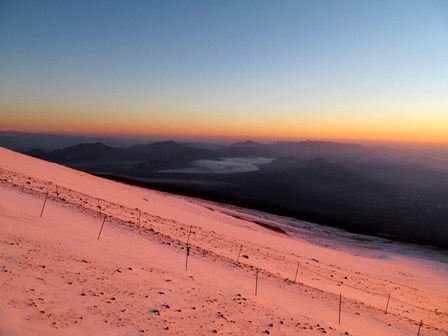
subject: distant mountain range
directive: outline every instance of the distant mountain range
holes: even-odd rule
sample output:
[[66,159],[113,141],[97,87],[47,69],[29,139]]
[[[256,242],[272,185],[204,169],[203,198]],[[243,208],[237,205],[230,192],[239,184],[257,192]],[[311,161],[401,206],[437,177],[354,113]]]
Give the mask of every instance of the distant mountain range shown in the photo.
[[[78,162],[94,160],[99,161],[134,160],[144,160],[153,156],[162,157],[173,155],[179,155],[188,160],[211,159],[216,159],[220,157],[265,157],[278,158],[291,156],[306,160],[321,158],[331,162],[354,161],[352,162],[381,161],[389,160],[417,164],[428,164],[424,158],[416,157],[408,153],[383,146],[372,147],[355,144],[315,141],[289,142],[276,142],[269,144],[263,144],[252,141],[240,142],[228,145],[184,144],[173,141],[164,141],[144,145],[140,144],[119,148],[106,145],[100,142],[90,143],[83,143],[52,151],[47,151],[36,149],[24,151],[33,155],[45,157],[51,160],[63,160],[69,162]],[[448,169],[448,157],[444,163]],[[101,156],[90,155],[101,152]]]
[[157,162],[192,161],[202,159],[219,159],[219,155],[208,149],[200,149],[187,146],[171,141],[167,141],[144,145],[137,145],[125,148],[116,148],[105,145],[99,142],[93,143],[86,143],[68,147],[64,149],[47,152],[40,150],[33,150],[27,153],[30,155],[50,161],[62,163],[82,163],[130,161],[143,162],[141,161]]
[[49,134],[17,132],[13,131],[0,131],[0,146],[16,151],[24,153],[35,149],[39,149],[43,151],[51,151],[64,148],[82,143],[90,143],[101,142],[109,146],[118,147],[126,147],[146,142],[149,139],[135,138],[111,137],[101,137],[72,135]]
[[448,249],[448,158],[438,157],[429,158],[382,146],[371,147],[354,144],[315,141],[260,143],[249,141],[226,145],[218,144],[180,143],[173,141],[164,141],[120,147],[115,147],[98,142],[78,144],[61,149],[47,151],[36,149],[29,151],[29,155],[106,177],[153,188],[249,207],[367,234],[424,244],[428,244]]

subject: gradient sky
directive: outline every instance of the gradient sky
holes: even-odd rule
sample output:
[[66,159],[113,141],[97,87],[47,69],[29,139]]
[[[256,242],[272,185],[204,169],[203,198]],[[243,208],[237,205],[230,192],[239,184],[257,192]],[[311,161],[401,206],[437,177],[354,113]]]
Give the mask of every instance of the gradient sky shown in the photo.
[[204,138],[259,139],[277,139],[376,140],[448,143],[448,0],[306,1],[42,1],[0,0],[0,130],[8,130],[87,134],[102,134]]

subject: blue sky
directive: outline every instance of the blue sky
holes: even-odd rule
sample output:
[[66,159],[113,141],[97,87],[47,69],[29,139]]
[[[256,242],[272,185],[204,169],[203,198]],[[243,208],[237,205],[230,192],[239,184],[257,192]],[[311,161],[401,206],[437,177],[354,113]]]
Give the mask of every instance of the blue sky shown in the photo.
[[[45,131],[96,133],[94,128],[84,126],[105,118],[115,121],[108,124],[111,133],[147,133],[186,134],[231,136],[246,133],[261,137],[273,137],[287,128],[288,137],[360,138],[355,129],[374,132],[369,125],[397,124],[397,138],[425,139],[434,127],[434,133],[444,135],[439,123],[448,121],[448,68],[446,60],[448,53],[448,1],[402,1],[86,1],[0,1],[0,98],[4,128],[31,129],[26,120],[48,120],[47,128],[42,122],[33,126]],[[391,139],[395,136],[389,130],[382,137]],[[108,133],[108,129],[99,127],[97,133]],[[406,128],[402,125],[407,119],[412,125]],[[241,125],[232,134],[231,125]],[[315,134],[305,131],[315,127]],[[319,130],[323,122],[329,126]]]

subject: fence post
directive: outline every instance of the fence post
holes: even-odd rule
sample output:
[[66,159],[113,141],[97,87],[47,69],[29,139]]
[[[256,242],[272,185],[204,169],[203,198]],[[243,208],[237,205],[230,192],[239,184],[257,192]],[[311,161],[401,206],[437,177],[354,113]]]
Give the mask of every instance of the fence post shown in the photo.
[[296,281],[299,269],[300,263],[299,261],[297,264],[296,274],[295,272],[294,284],[295,282],[296,284]]
[[48,196],[49,196],[48,192],[47,192],[43,205],[40,215],[40,219],[42,217],[46,203]]
[[387,314],[388,310],[389,303],[391,296],[389,293],[387,303],[385,311],[385,314]]
[[419,326],[417,336],[421,335],[420,334],[420,331],[423,324],[422,319],[419,324]]
[[340,324],[341,320],[341,314],[342,298],[342,294],[340,293],[339,308],[339,317],[338,324]]
[[188,265],[188,258],[190,254],[190,247],[188,244],[186,247],[186,260],[185,267],[185,271],[187,271]]
[[107,217],[107,215],[104,216],[106,217],[104,217],[102,225],[99,233],[97,239],[98,241],[100,238],[100,236],[102,232],[103,228],[104,225]]
[[187,247],[189,245],[189,241],[192,228],[192,225],[190,225],[190,226],[187,238],[187,243],[186,241]]
[[239,251],[237,261],[238,264],[239,262],[239,260],[241,253],[243,245],[241,245]]

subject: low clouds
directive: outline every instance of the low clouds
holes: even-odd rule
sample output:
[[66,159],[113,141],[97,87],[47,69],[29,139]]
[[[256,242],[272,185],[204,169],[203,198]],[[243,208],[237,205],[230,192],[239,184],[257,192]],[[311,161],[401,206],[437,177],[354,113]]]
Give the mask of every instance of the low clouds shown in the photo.
[[161,170],[157,172],[174,173],[236,173],[256,171],[259,170],[259,165],[267,164],[273,161],[275,159],[260,157],[254,158],[222,158],[219,160],[198,160],[191,163],[191,167],[187,168]]

